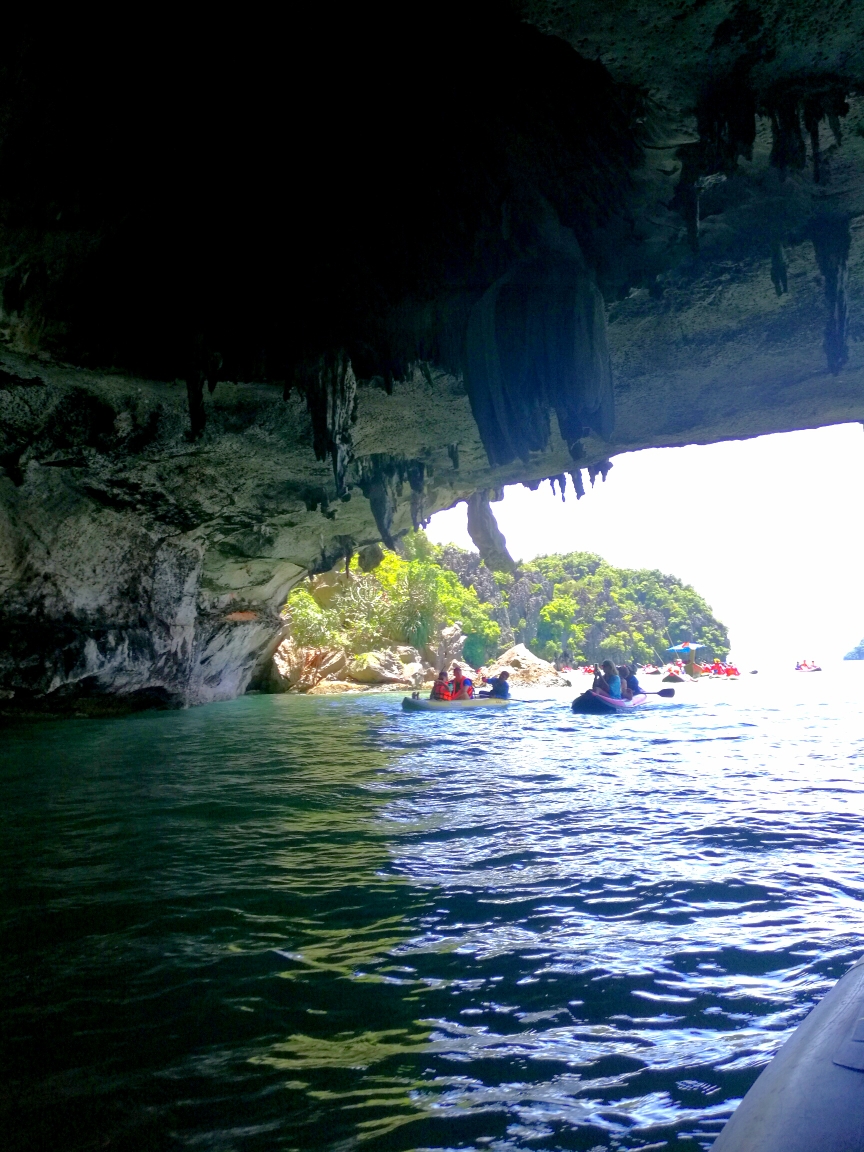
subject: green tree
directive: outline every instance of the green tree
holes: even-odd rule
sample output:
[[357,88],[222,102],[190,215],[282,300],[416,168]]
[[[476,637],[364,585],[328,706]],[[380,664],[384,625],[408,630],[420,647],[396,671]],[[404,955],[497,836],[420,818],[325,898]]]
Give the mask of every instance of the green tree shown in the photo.
[[459,622],[466,635],[465,659],[476,666],[498,650],[500,627],[490,616],[491,605],[481,603],[473,587],[465,588],[454,573],[442,567],[435,559],[437,551],[422,532],[410,534],[405,543],[405,558],[387,550],[381,564],[370,573],[354,576],[344,589],[335,594],[327,608],[320,607],[306,587],[297,587],[289,596],[285,607],[292,634],[300,644],[315,646],[339,643],[357,653],[395,643],[424,648],[441,628]]
[[[572,652],[576,638],[574,626],[579,607],[577,601],[568,595],[558,595],[541,609],[537,633],[536,646],[546,659],[557,659],[565,650]],[[556,592],[565,588],[561,585],[556,587]]]
[[[500,651],[501,629],[492,616],[497,606],[508,606],[517,638],[526,640],[538,655],[551,660],[566,654],[576,662],[603,660],[643,662],[663,660],[669,645],[690,639],[706,645],[704,655],[726,657],[729,647],[727,631],[696,591],[673,576],[654,570],[617,569],[595,554],[579,552],[538,558],[516,574],[495,574],[493,604],[481,602],[473,585],[464,587],[456,573],[441,565],[442,550],[435,547],[421,531],[404,537],[404,556],[386,551],[383,562],[372,573],[355,575],[325,608],[320,607],[305,585],[292,591],[286,606],[293,636],[301,643],[316,646],[340,644],[358,652],[399,642],[423,648],[444,626],[459,622],[466,634],[465,659],[476,667]],[[545,597],[534,634],[530,632],[521,608],[527,597]]]
[[306,647],[325,647],[341,643],[342,638],[339,634],[338,620],[334,613],[320,607],[306,587],[298,586],[289,595],[285,610],[292,637],[300,645]]
[[[420,647],[427,643],[438,629],[459,621],[466,636],[466,659],[471,663],[482,663],[488,653],[493,652],[500,637],[500,627],[490,616],[491,605],[480,602],[473,586],[465,588],[454,573],[441,567],[433,558],[422,558],[425,548],[412,538],[412,551],[417,558],[406,560],[391,552],[386,553],[384,561],[372,574],[384,589],[391,603],[390,631],[393,638],[404,637],[404,641]],[[421,533],[415,533],[413,537],[426,537]]]
[[[575,661],[610,659],[617,661],[649,662],[665,658],[666,649],[671,645],[689,639],[706,644],[705,655],[725,657],[729,649],[727,629],[714,616],[702,596],[676,578],[655,570],[616,569],[592,553],[577,553],[541,557],[526,566],[523,575],[535,591],[552,584],[552,595],[540,614],[536,637],[530,644],[539,655],[552,659],[567,650]],[[573,604],[573,612],[568,620],[568,607]]]

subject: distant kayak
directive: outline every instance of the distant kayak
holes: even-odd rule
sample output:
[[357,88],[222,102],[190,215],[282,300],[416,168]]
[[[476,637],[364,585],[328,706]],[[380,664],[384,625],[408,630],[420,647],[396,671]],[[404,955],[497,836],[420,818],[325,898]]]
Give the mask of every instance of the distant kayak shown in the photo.
[[582,714],[609,714],[621,711],[627,711],[645,704],[647,700],[647,694],[637,694],[631,700],[617,699],[612,698],[590,689],[575,699],[572,704],[572,712]]
[[478,708],[498,708],[507,707],[512,701],[491,697],[476,697],[471,699],[446,701],[426,699],[417,699],[405,697],[402,702],[402,710],[407,711],[447,711],[468,710]]
[[662,682],[667,683],[685,683],[685,678],[675,673],[671,672],[663,677]]

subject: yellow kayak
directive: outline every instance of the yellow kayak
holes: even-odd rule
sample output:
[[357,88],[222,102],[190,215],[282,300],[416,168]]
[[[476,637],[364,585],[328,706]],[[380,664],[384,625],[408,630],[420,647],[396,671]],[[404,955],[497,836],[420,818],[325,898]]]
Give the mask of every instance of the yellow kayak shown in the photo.
[[461,700],[445,701],[426,699],[417,699],[405,697],[402,702],[402,709],[406,711],[431,711],[468,710],[478,708],[499,708],[506,707],[510,702],[509,700],[491,697],[476,697],[471,699]]

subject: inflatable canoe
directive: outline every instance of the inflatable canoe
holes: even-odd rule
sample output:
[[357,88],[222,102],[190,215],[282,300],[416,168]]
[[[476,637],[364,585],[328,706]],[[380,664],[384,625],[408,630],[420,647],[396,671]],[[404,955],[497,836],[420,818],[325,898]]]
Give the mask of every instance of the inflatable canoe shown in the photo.
[[864,963],[854,966],[809,1014],[754,1083],[712,1147],[712,1152],[860,1152],[864,1147]]
[[444,701],[425,699],[417,699],[405,697],[402,702],[402,709],[406,711],[448,711],[467,710],[479,708],[498,708],[507,707],[511,701],[502,699],[489,697],[477,697],[465,700]]
[[608,714],[623,711],[627,711],[646,703],[648,697],[644,694],[637,694],[631,700],[613,699],[593,690],[589,690],[573,700],[572,709],[573,713],[588,714]]

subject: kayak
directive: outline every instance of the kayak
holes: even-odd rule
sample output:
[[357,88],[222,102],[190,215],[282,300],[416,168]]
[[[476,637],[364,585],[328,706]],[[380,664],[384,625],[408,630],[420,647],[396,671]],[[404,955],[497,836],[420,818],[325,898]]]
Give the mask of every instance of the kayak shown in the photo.
[[864,989],[864,965],[858,964],[848,971],[807,1016],[754,1083],[712,1146],[712,1152],[857,1152],[864,1148],[864,1022],[861,1018]]
[[637,694],[630,700],[611,698],[593,690],[589,690],[573,700],[572,709],[573,713],[588,714],[607,714],[631,710],[644,704],[647,700],[647,694]]
[[425,699],[417,699],[405,697],[402,702],[402,710],[407,711],[425,712],[430,711],[468,710],[479,708],[500,708],[508,706],[511,701],[492,697],[476,697],[471,699],[448,701]]
[[684,677],[681,676],[676,673],[670,673],[663,677],[662,682],[677,683],[684,683],[685,681]]

